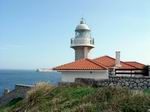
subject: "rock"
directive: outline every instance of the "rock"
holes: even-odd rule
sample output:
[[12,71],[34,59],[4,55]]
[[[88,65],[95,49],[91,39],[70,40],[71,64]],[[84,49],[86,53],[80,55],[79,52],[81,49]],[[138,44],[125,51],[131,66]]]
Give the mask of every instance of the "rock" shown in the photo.
[[150,109],[148,109],[147,112],[150,112]]

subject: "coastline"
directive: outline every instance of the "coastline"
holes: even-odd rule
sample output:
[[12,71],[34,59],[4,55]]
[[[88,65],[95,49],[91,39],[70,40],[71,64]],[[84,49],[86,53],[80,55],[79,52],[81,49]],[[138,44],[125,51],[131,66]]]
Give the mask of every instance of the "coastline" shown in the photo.
[[52,72],[37,72],[33,70],[13,70],[15,69],[11,70],[2,70],[1,68],[0,73],[0,78],[1,76],[0,81],[0,96],[1,96],[3,91],[5,88],[11,90],[9,91],[13,90],[16,84],[23,84],[27,85],[25,84],[29,85],[44,81],[44,82],[48,82],[52,84],[57,84],[60,80],[61,75],[60,73]]

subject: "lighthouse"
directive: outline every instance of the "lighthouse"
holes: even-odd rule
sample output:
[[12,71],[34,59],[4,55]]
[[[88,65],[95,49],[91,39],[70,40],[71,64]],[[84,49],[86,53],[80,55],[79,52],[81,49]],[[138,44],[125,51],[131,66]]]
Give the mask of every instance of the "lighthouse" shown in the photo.
[[91,49],[94,48],[94,38],[91,37],[91,31],[89,27],[86,23],[84,19],[82,18],[81,17],[80,24],[76,26],[75,33],[75,37],[71,39],[71,48],[73,48],[75,52],[75,60],[84,59],[84,58],[88,58],[88,55]]
[[[74,49],[75,53],[75,61],[66,63],[53,68],[53,70],[55,70],[62,73],[61,78],[62,82],[76,82],[76,80],[77,78],[88,79],[102,80],[109,79],[110,74],[111,75],[125,77],[132,77],[150,76],[147,71],[149,70],[147,69],[146,68],[146,72],[142,73],[141,70],[145,70],[145,65],[141,63],[133,61],[127,61],[129,62],[121,61],[120,58],[120,51],[116,51],[116,58],[111,57],[107,55],[101,56],[97,58],[93,59],[87,59],[90,51],[93,47],[94,49],[94,40],[91,36],[91,30],[88,26],[83,18],[82,18],[79,25],[76,26],[75,31],[75,37],[71,39],[71,45],[70,47]],[[139,70],[140,68],[140,72]]]

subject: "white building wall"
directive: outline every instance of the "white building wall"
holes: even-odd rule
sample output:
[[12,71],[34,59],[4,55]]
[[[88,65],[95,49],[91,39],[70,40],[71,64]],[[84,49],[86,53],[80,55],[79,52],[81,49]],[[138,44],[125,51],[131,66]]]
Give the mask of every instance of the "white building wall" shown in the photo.
[[100,79],[108,79],[108,70],[102,70],[98,71],[61,71],[62,75],[62,79],[61,77],[62,81],[63,82],[74,82],[75,80],[75,78],[85,78]]

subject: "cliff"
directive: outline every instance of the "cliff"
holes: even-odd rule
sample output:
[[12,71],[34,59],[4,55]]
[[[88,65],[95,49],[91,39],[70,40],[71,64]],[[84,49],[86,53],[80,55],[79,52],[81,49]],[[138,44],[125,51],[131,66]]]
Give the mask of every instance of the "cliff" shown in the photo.
[[3,105],[4,105],[8,103],[12,100],[18,98],[25,98],[27,91],[29,91],[32,87],[32,85],[26,85],[20,84],[16,84],[15,87],[15,89],[11,91],[4,91],[3,95],[0,97],[0,106]]

